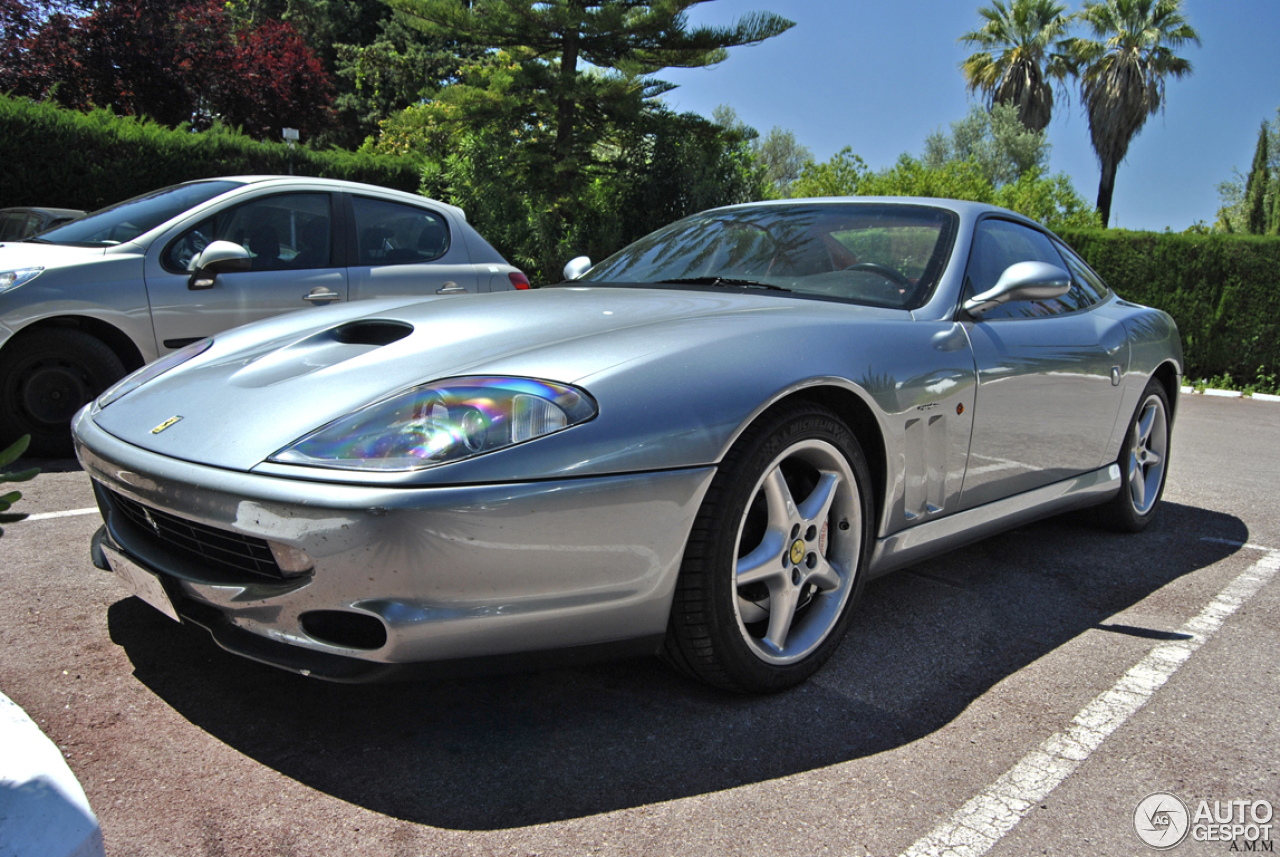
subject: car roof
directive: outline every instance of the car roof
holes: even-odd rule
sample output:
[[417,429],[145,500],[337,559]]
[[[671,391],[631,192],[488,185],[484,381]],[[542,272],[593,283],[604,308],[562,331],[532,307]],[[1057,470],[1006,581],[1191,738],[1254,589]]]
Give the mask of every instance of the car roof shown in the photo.
[[310,176],[265,175],[214,176],[196,181],[233,181],[250,185],[303,183],[351,193],[370,192],[402,198],[405,202],[416,203],[428,202],[448,209],[456,214],[462,220],[466,219],[465,212],[457,206],[424,196],[382,186],[345,180]]
[[891,197],[875,196],[846,196],[842,197],[819,197],[772,200],[740,204],[714,209],[715,211],[770,207],[785,207],[799,205],[857,204],[910,205],[933,207],[952,211],[969,220],[985,214],[995,214],[1034,224],[1032,220],[1016,212],[992,204],[943,198],[895,196]]
[[58,217],[78,217],[83,215],[87,212],[81,210],[35,206],[16,206],[7,208],[0,209],[0,214],[4,214],[14,212],[36,212],[49,214]]

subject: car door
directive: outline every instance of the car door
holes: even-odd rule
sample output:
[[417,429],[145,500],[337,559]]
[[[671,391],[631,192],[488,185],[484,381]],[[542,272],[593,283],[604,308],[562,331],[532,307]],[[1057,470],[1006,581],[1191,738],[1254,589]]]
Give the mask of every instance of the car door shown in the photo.
[[464,293],[489,290],[489,277],[479,278],[460,233],[453,229],[445,212],[426,205],[421,206],[363,195],[350,195],[353,230],[351,258],[348,269],[351,299]]
[[[1072,289],[1059,299],[1005,303],[966,323],[978,374],[973,433],[959,508],[971,508],[1099,468],[1118,415],[1122,378],[1128,367],[1127,341],[1122,323],[1090,309],[1098,305],[1101,297],[1074,274]],[[1024,261],[1047,262],[1065,270],[1072,270],[1047,235],[1021,223],[991,218],[978,222],[966,274],[965,299],[993,287],[1007,266]]]
[[[348,298],[347,276],[336,251],[333,195],[321,192],[270,193],[232,204],[179,226],[156,242],[147,254],[146,285],[160,354],[229,328],[290,311],[325,305]],[[211,289],[191,290],[190,261],[210,243],[219,240],[243,245],[252,256],[250,270],[218,274]]]

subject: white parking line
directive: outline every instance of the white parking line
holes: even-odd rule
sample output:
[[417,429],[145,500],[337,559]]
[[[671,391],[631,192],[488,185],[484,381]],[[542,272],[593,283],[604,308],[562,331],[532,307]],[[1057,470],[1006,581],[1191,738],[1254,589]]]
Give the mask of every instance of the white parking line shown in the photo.
[[1220,538],[1212,537],[1202,537],[1199,541],[1221,544],[1241,548],[1260,551],[1275,552],[1276,549],[1255,544]]
[[87,508],[54,512],[32,514],[23,520],[28,522],[58,518],[97,514],[100,510],[96,507]]
[[1225,587],[1202,611],[1179,630],[1189,638],[1166,642],[1153,649],[1111,688],[1098,696],[1076,715],[1068,729],[1049,738],[942,823],[907,849],[901,857],[978,857],[991,849],[1036,805],[1073,773],[1108,736],[1126,722],[1230,617],[1280,571],[1280,551],[1267,550],[1267,554]]

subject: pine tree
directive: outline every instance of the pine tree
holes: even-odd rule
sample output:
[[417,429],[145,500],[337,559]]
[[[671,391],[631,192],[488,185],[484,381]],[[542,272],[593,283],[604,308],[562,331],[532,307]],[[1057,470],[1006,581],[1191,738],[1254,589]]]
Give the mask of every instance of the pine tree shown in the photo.
[[1264,121],[1261,128],[1252,167],[1245,187],[1245,201],[1247,216],[1247,230],[1249,234],[1264,234],[1268,232],[1269,221],[1274,213],[1274,205],[1269,206],[1270,199],[1269,188],[1270,182],[1268,148],[1268,124]]
[[655,97],[669,90],[672,85],[648,77],[668,67],[691,68],[711,66],[724,60],[730,47],[754,44],[787,31],[794,23],[771,13],[753,13],[726,27],[688,26],[687,11],[705,0],[425,0],[387,0],[429,35],[486,46],[509,55],[515,68],[498,70],[485,91],[459,86],[438,94],[438,100],[467,105],[468,109],[455,111],[456,121],[488,126],[495,118],[479,106],[519,113],[528,136],[542,137],[548,189],[554,197],[572,197],[581,192],[600,145],[612,132],[637,122]]

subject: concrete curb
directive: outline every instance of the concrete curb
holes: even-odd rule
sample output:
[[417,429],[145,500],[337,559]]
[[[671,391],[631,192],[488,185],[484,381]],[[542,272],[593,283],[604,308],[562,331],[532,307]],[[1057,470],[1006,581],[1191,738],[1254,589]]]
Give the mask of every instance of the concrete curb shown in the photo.
[[1185,395],[1201,395],[1228,398],[1244,398],[1261,402],[1280,402],[1280,395],[1257,393],[1246,395],[1240,391],[1207,388],[1199,393],[1192,386],[1180,386],[1180,392]]
[[104,857],[104,848],[101,829],[83,790],[58,749],[16,703],[0,692],[0,745],[4,750],[0,757],[0,854],[11,857]]

